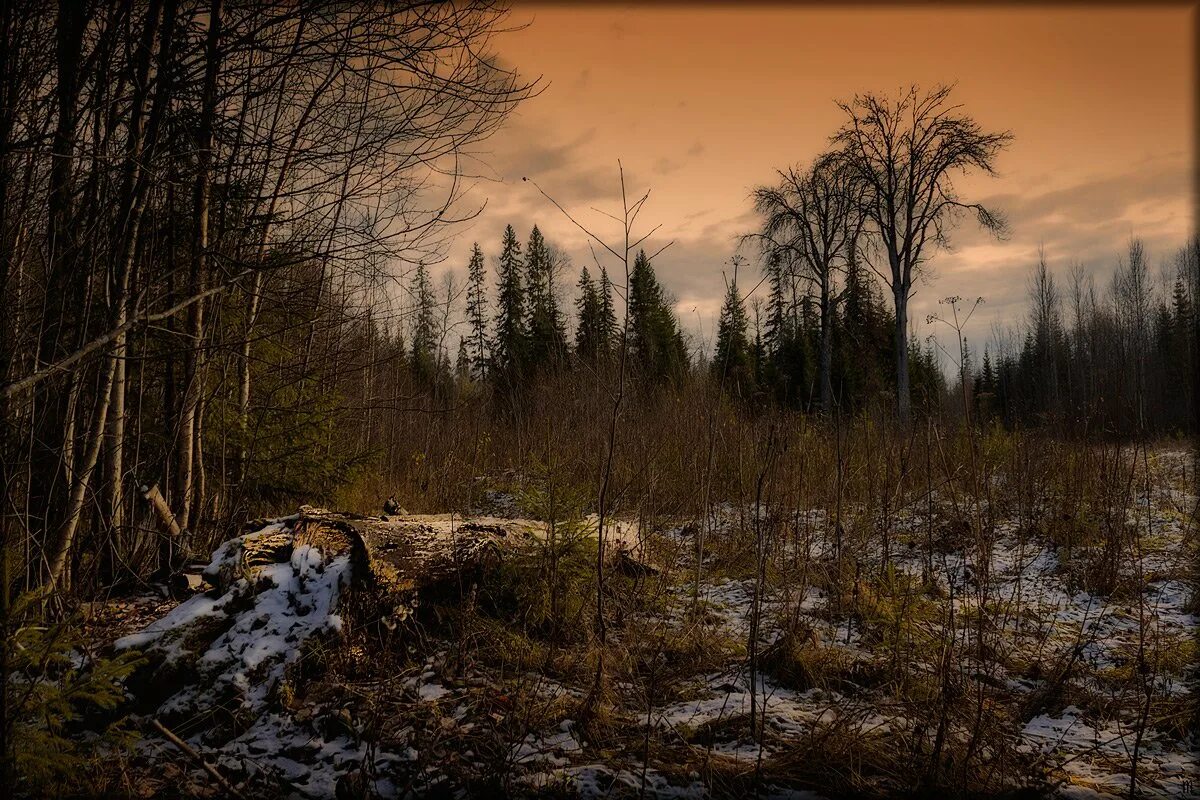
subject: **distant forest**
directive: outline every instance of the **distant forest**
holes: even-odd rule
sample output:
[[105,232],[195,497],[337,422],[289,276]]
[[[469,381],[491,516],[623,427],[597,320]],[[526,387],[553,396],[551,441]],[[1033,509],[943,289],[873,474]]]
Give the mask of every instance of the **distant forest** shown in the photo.
[[[1075,433],[1182,435],[1192,430],[1194,299],[1200,266],[1200,243],[1192,242],[1152,269],[1141,241],[1133,240],[1105,282],[1077,263],[1062,282],[1041,258],[1027,272],[1028,308],[1025,318],[959,342],[953,327],[907,342],[917,405],[923,412],[963,416],[964,395],[974,424],[1030,427],[1051,426]],[[416,306],[408,334],[376,331],[397,354],[395,368],[411,372],[419,387],[447,401],[485,386],[507,402],[526,385],[562,371],[612,369],[622,341],[612,281],[603,267],[597,277],[586,266],[580,269],[572,298],[561,297],[566,259],[533,227],[523,249],[511,224],[503,233],[492,281],[478,242],[469,263],[464,316],[455,317],[460,338],[455,362],[440,344],[450,332],[436,329],[441,312],[426,269],[416,269],[409,292]],[[742,272],[730,274],[712,353],[687,342],[672,311],[669,290],[660,284],[652,264],[640,251],[630,275],[628,354],[630,370],[641,387],[679,386],[686,376],[714,381],[750,412],[768,402],[805,412],[820,413],[819,367],[822,324],[820,301],[805,278],[768,259],[757,274],[740,258],[733,259]],[[873,403],[893,403],[894,316],[872,272],[856,258],[850,258],[830,307],[833,412],[851,415]],[[749,281],[762,287],[749,301],[741,288]],[[948,297],[966,314],[975,301]],[[949,377],[939,364],[950,362]]]

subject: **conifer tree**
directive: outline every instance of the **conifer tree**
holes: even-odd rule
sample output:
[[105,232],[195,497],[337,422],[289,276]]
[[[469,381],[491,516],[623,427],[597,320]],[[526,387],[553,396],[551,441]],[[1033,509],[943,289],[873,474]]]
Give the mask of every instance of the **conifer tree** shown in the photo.
[[629,297],[629,349],[634,363],[647,375],[660,378],[676,377],[686,364],[686,352],[674,315],[668,305],[649,260],[643,251],[638,251],[630,278]]
[[989,350],[985,347],[981,369],[974,382],[974,399],[976,419],[980,423],[987,423],[993,416],[993,402],[996,392],[996,380]]
[[553,367],[562,363],[566,350],[565,333],[554,293],[554,259],[537,225],[531,231],[525,253],[527,298],[528,302],[528,367],[534,370]]
[[497,307],[491,367],[503,383],[512,381],[523,364],[526,347],[524,292],[522,278],[523,264],[521,248],[513,228],[510,224],[504,232],[498,266]]
[[730,281],[723,306],[720,315],[715,353],[712,366],[715,375],[734,396],[745,396],[753,385],[753,366],[748,333],[748,318],[734,279]]
[[769,290],[761,339],[759,371],[761,384],[783,402],[794,401],[796,387],[805,383],[802,377],[806,363],[795,313],[794,289],[789,278],[789,271],[783,261],[784,256],[776,250],[768,254],[765,269]]
[[894,360],[892,322],[882,296],[876,289],[871,276],[858,260],[856,252],[852,252],[846,264],[845,279],[839,311],[835,318],[834,384],[840,405],[847,409],[860,408],[867,398],[878,395],[890,387],[892,371],[889,366]]
[[985,348],[984,357],[982,368],[982,380],[981,387],[982,391],[992,393],[995,389],[995,375],[992,364],[989,350]]
[[602,302],[600,294],[585,265],[581,271],[579,282],[579,296],[576,302],[578,321],[575,337],[575,353],[578,358],[594,365],[605,353],[605,347],[602,312]]
[[419,381],[428,382],[434,378],[437,369],[436,338],[435,300],[427,267],[422,263],[418,265],[414,276],[411,291],[415,306],[415,312],[411,348],[412,368]]
[[1192,323],[1191,317],[1192,311],[1190,299],[1182,275],[1176,277],[1173,287],[1172,296],[1172,310],[1175,320],[1175,324],[1185,328]]
[[479,245],[475,242],[468,267],[468,282],[466,298],[466,310],[469,329],[469,341],[467,348],[472,374],[477,379],[482,379],[486,376],[488,352],[487,319],[487,304],[484,257]]
[[786,323],[787,307],[785,291],[785,283],[786,277],[779,252],[773,252],[767,260],[766,269],[769,288],[765,325],[762,339],[765,352],[768,358],[774,361],[784,345],[786,337]]
[[928,411],[932,411],[946,394],[947,389],[945,377],[938,364],[938,358],[932,344],[922,347],[915,336],[908,339],[908,356],[911,369],[913,396],[918,406]]
[[1175,409],[1168,424],[1185,430],[1189,423],[1188,414],[1192,403],[1196,402],[1194,366],[1196,362],[1194,350],[1198,344],[1195,334],[1195,313],[1183,275],[1178,275],[1172,291],[1171,307],[1167,322],[1169,343],[1164,372],[1166,394],[1175,399],[1166,403],[1166,407]]
[[606,358],[611,355],[618,345],[619,331],[613,299],[613,287],[605,268],[601,266],[600,283],[600,345],[602,353]]

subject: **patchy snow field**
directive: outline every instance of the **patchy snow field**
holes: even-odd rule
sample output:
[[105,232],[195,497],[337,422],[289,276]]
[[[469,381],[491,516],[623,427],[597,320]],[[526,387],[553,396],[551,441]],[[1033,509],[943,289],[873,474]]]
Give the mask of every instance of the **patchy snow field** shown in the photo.
[[[857,540],[852,575],[830,578],[836,545],[826,513],[792,514],[791,533],[767,552],[766,582],[721,566],[746,550],[746,511],[724,507],[707,522],[706,561],[696,575],[694,524],[649,533],[626,521],[612,528],[615,545],[636,554],[671,552],[674,562],[659,564],[665,600],[610,634],[614,643],[649,632],[692,631],[722,645],[716,665],[659,686],[651,673],[616,685],[609,710],[611,741],[600,747],[580,713],[591,688],[585,680],[534,670],[518,674],[477,659],[464,664],[453,655],[465,645],[427,632],[425,661],[310,695],[300,703],[279,696],[301,652],[340,635],[339,596],[349,580],[349,559],[306,546],[251,575],[228,575],[230,559],[251,541],[287,530],[283,519],[218,549],[207,573],[219,590],[193,597],[116,647],[151,649],[167,662],[187,661],[180,685],[166,695],[157,713],[182,719],[235,701],[244,721],[235,735],[213,738],[202,725],[186,738],[234,780],[267,779],[285,795],[316,798],[359,789],[384,797],[420,795],[434,789],[465,797],[482,784],[516,793],[563,792],[581,797],[735,797],[754,785],[760,796],[811,800],[819,753],[848,753],[911,766],[933,750],[1010,770],[995,785],[1074,797],[1126,796],[1133,773],[1142,796],[1187,797],[1200,793],[1200,741],[1194,731],[1197,652],[1195,545],[1187,517],[1196,502],[1183,480],[1187,455],[1161,452],[1155,458],[1156,489],[1125,512],[1129,535],[1114,554],[1093,543],[1072,549],[1015,520],[996,519],[990,548],[920,545],[939,522],[910,509],[895,515],[892,541]],[[198,652],[187,632],[223,617],[222,631]],[[859,786],[888,794],[886,768]],[[1108,593],[1095,588],[1094,565],[1107,566]],[[142,745],[149,758],[162,757],[164,744],[150,740]]]

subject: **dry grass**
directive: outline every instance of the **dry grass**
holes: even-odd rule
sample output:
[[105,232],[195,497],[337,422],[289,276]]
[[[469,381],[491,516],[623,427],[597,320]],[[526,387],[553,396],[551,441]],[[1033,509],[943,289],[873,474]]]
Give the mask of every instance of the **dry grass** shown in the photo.
[[[553,547],[541,542],[514,554],[467,596],[423,606],[408,626],[390,635],[367,620],[353,627],[349,647],[323,661],[314,687],[291,702],[329,708],[349,699],[379,749],[415,747],[422,757],[404,773],[415,782],[426,768],[469,791],[563,796],[572,784],[542,761],[517,758],[522,747],[569,730],[577,749],[553,753],[565,766],[604,765],[614,786],[660,779],[678,787],[700,782],[716,796],[739,796],[765,786],[814,789],[828,796],[882,797],[901,792],[973,797],[1041,793],[1089,754],[1043,755],[1029,749],[1021,731],[1041,714],[1055,720],[1072,708],[1097,727],[1115,719],[1179,743],[1197,717],[1195,695],[1172,694],[1161,681],[1183,681],[1197,668],[1195,640],[1155,624],[1148,584],[1194,581],[1195,521],[1191,466],[1151,448],[920,423],[904,434],[878,413],[825,422],[781,410],[755,415],[698,385],[663,389],[655,400],[632,403],[621,420],[613,478],[615,514],[639,532],[639,555],[655,568],[648,574],[621,574],[613,561],[604,582],[606,636],[596,626],[596,545],[590,535],[568,535],[593,508],[596,480],[595,416],[605,405],[600,385],[571,393],[551,384],[535,388],[522,418],[500,422],[471,407],[410,430],[408,443],[389,456],[395,470],[358,483],[342,496],[349,507],[373,512],[373,498],[393,493],[409,511],[509,511],[554,520],[565,536]],[[1081,593],[1094,598],[1107,626],[1094,630],[1055,607]],[[727,695],[735,709],[675,724],[668,715]],[[413,696],[411,682],[429,673],[453,698],[432,703]],[[751,664],[765,682],[753,715],[743,706]]]

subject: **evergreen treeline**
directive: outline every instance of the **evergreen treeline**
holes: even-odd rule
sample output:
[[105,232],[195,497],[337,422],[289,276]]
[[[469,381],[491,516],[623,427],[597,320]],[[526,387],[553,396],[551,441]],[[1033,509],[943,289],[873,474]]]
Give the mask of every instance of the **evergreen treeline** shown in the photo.
[[[542,377],[578,367],[599,371],[615,367],[625,334],[618,317],[614,285],[604,267],[595,278],[585,266],[578,275],[575,301],[565,303],[561,298],[568,258],[546,241],[536,224],[523,245],[512,225],[505,227],[495,261],[495,279],[490,292],[484,250],[475,242],[467,268],[467,289],[455,376],[450,374],[449,362],[443,357],[441,374],[424,373],[416,367],[417,341],[432,341],[432,333],[426,333],[426,320],[432,320],[445,305],[427,289],[428,277],[422,268],[417,269],[409,292],[414,301],[409,334],[413,340],[414,363],[410,370],[416,383],[430,389],[445,386],[455,377],[477,384],[490,384],[506,399],[520,398],[521,389]],[[641,381],[651,383],[682,378],[690,367],[687,346],[669,300],[645,252],[638,251],[629,278],[627,368]],[[567,333],[571,322],[565,307],[574,308],[573,332]],[[430,350],[425,361],[437,363],[437,356]],[[393,334],[402,339],[403,331]]]
[[1023,329],[999,331],[978,361],[968,369],[968,392],[979,419],[1000,421],[1007,426],[1048,424],[1063,425],[1076,432],[1175,434],[1193,431],[1196,375],[1196,300],[1200,279],[1200,242],[1194,241],[1183,248],[1155,274],[1141,241],[1133,240],[1105,286],[1098,286],[1094,277],[1079,265],[1071,269],[1063,286],[1042,258],[1030,274],[1029,314]]
[[[1081,266],[1070,271],[1065,290],[1042,259],[1031,271],[1028,321],[1013,329],[997,329],[982,350],[968,345],[960,356],[974,422],[1019,426],[1050,425],[1118,434],[1187,432],[1192,424],[1194,299],[1200,271],[1200,244],[1187,245],[1154,277],[1141,243],[1135,240],[1103,291]],[[651,262],[639,252],[630,275],[628,352],[631,377],[641,384],[676,382],[697,370],[752,408],[768,403],[814,413],[824,408],[820,385],[821,303],[811,281],[770,258],[764,259],[759,302],[748,303],[739,286],[747,276],[734,274],[727,287],[712,354],[690,353]],[[586,266],[578,274],[573,302],[560,300],[559,268],[566,263],[560,255],[547,260],[542,252],[553,252],[535,225],[523,249],[512,225],[504,233],[496,263],[495,310],[491,312],[483,250],[473,246],[457,370],[442,356],[443,375],[434,381],[413,367],[412,379],[428,388],[487,384],[509,393],[562,370],[612,368],[622,340],[612,281],[604,269],[597,280]],[[834,410],[849,415],[876,403],[885,408],[894,402],[894,315],[874,275],[854,257],[832,282],[836,302],[829,303],[830,390]],[[962,379],[949,386],[933,342],[909,336],[908,353],[914,396],[923,412],[961,413]],[[414,311],[411,335],[416,342],[437,301],[418,287],[424,279],[418,270],[412,294],[425,306]],[[572,326],[563,307],[574,308]]]

